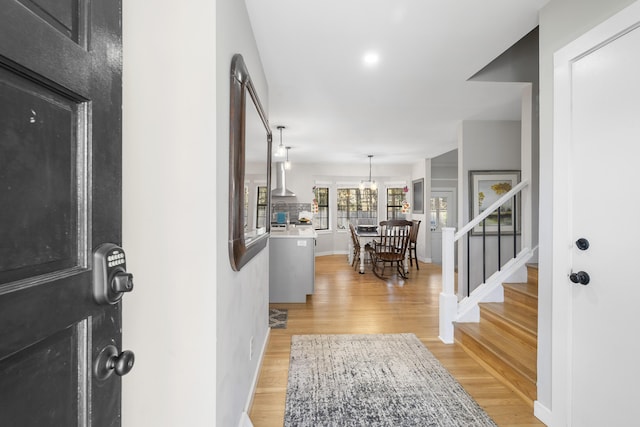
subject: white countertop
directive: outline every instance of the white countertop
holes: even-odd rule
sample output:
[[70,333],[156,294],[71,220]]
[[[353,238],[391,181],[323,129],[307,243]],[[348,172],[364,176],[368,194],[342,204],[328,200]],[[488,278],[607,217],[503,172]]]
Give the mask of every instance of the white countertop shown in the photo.
[[272,227],[270,234],[270,238],[317,238],[317,234],[313,227],[308,225],[298,226],[293,225],[289,225],[286,230],[274,230]]

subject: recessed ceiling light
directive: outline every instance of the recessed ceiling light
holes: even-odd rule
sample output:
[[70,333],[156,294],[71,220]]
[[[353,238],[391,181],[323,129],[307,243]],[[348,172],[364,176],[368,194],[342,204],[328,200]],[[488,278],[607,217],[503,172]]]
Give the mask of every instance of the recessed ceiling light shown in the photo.
[[363,61],[366,66],[373,66],[377,65],[380,59],[379,54],[376,52],[371,51],[366,53],[363,58]]

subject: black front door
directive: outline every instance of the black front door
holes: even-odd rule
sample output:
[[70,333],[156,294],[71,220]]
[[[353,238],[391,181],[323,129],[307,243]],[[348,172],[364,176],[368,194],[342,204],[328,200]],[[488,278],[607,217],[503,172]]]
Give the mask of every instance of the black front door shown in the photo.
[[122,66],[121,5],[119,0],[0,0],[0,426],[120,426],[121,377],[128,369],[127,363],[115,366],[121,347],[121,302],[97,302],[93,289],[93,271],[98,268],[93,259],[93,251],[105,243],[120,244],[121,238],[121,73]]

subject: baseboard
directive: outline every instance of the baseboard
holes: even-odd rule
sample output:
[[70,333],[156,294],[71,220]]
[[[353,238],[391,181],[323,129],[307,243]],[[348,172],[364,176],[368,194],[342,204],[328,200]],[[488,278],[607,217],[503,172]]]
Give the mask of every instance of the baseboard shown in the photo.
[[343,255],[347,256],[349,252],[345,251],[328,251],[326,252],[315,252],[315,257],[319,256],[338,255]]
[[239,427],[251,427],[252,425],[248,413],[250,412],[262,367],[264,357],[268,343],[270,339],[271,328],[268,328],[266,336],[262,347],[259,355],[259,359],[257,365],[249,392],[247,401],[242,415],[240,420]]
[[248,412],[243,412],[241,416],[241,418],[238,427],[253,427],[253,425],[247,413]]
[[534,403],[534,415],[543,423],[548,426],[551,426],[552,413],[549,409],[536,400]]
[[[324,252],[316,252],[315,254],[316,258],[318,256],[339,255],[343,255],[348,256],[350,252],[346,251],[328,251]],[[432,258],[423,258],[419,257],[418,260],[424,263],[432,263]]]

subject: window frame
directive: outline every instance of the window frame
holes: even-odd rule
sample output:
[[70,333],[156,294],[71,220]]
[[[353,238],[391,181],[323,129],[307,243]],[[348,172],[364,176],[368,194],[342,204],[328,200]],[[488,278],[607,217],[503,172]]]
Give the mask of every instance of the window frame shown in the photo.
[[[314,221],[313,226],[315,230],[324,231],[330,230],[330,221],[331,217],[330,210],[330,187],[322,185],[315,185],[313,189],[314,198],[312,202],[312,207],[314,215],[315,216],[323,217],[319,215],[321,211],[326,212],[326,227],[321,226]],[[320,192],[326,192],[326,204],[321,203],[322,197],[320,197]]]
[[[268,193],[266,185],[256,185],[256,213],[255,222],[256,228],[260,228],[259,222],[261,218],[260,213],[261,208],[264,208],[264,217],[265,223],[262,227],[266,227],[267,223],[271,219],[267,218],[268,214],[268,204],[269,200]],[[265,203],[260,203],[261,190],[264,192],[264,197]]]
[[[403,206],[403,201],[406,200],[406,193],[403,187],[390,186],[386,188],[386,220],[399,219],[405,219],[399,216],[406,213],[402,212]],[[395,193],[394,196],[397,197],[397,204],[390,204],[390,192],[392,191]],[[391,216],[390,217],[390,213],[395,211],[395,215]]]
[[[376,225],[378,222],[379,214],[378,210],[380,189],[373,190],[366,188],[362,190],[356,185],[352,186],[348,185],[342,185],[337,188],[336,207],[337,212],[336,219],[336,229],[340,231],[347,231],[349,222],[357,226],[360,219],[365,219],[369,220],[373,219]],[[351,194],[346,199],[347,201],[346,210],[341,210],[341,192],[346,191],[355,192],[355,209],[350,209]],[[369,193],[369,210],[362,210],[362,201],[367,195],[363,196],[362,193]],[[360,214],[364,212],[369,212],[368,216]],[[346,212],[346,216],[340,214],[340,212]],[[372,192],[375,194],[372,198],[370,194]]]

